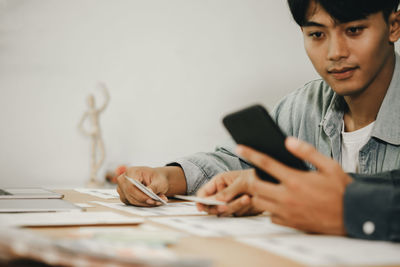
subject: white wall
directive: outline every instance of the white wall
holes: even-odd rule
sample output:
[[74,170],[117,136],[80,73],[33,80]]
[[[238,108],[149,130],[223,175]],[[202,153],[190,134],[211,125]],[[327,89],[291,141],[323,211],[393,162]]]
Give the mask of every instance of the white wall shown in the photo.
[[106,167],[123,161],[137,165],[157,166],[181,156],[200,151],[209,151],[228,137],[220,121],[224,114],[249,104],[260,102],[271,108],[281,97],[317,76],[303,51],[302,38],[298,28],[292,20],[284,0],[45,0],[1,0],[0,5],[0,170],[1,186],[44,186],[59,187],[83,185],[89,174],[89,140],[78,133],[77,124],[86,107],[86,96],[92,91],[101,96],[95,86],[98,81],[106,82],[111,92],[111,104],[100,119],[107,152]]

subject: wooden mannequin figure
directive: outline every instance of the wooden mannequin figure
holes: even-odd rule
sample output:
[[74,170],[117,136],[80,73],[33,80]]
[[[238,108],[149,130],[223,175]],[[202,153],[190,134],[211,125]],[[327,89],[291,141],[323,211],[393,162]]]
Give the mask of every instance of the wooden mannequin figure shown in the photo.
[[[87,101],[89,109],[84,113],[81,119],[78,127],[80,131],[85,135],[91,137],[91,162],[90,179],[88,183],[87,182],[87,187],[97,187],[103,184],[97,180],[97,173],[104,161],[105,157],[105,152],[104,143],[101,134],[101,130],[99,122],[99,118],[101,113],[105,110],[108,105],[110,97],[107,89],[104,84],[99,84],[100,88],[103,89],[104,99],[104,103],[100,108],[96,108],[96,104],[94,95],[92,94],[89,95]],[[85,129],[84,125],[87,120],[89,124],[90,129]]]

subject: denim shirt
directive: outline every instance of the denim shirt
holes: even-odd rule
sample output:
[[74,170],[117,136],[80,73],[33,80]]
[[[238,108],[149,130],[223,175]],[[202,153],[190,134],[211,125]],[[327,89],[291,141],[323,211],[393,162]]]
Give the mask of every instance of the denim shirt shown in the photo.
[[[393,77],[379,111],[369,140],[359,153],[359,174],[350,174],[355,181],[347,186],[344,197],[344,223],[348,235],[359,238],[400,241],[400,57],[396,53],[396,62]],[[343,98],[335,93],[324,80],[319,79],[310,82],[287,96],[276,105],[271,114],[275,121],[288,136],[294,136],[315,146],[321,153],[334,159],[339,162],[341,158],[341,130],[346,104]],[[185,173],[187,184],[187,194],[193,194],[205,183],[215,175],[221,172],[251,168],[248,164],[233,153],[234,143],[230,142],[217,148],[215,152],[209,153],[198,153],[178,160],[171,165],[180,165]]]

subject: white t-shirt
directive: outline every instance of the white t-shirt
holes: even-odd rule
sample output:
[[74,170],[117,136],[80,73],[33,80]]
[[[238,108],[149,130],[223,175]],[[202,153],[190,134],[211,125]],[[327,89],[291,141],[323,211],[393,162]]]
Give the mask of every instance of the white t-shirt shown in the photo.
[[373,127],[375,121],[362,128],[352,132],[345,132],[344,129],[344,122],[343,122],[341,134],[342,139],[341,152],[341,163],[342,169],[346,172],[350,172],[355,173],[359,172],[359,152],[362,147],[369,141]]

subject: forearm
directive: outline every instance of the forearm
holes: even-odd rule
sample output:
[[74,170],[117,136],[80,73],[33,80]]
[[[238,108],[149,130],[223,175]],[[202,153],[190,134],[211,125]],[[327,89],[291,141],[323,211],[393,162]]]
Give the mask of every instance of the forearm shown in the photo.
[[163,173],[167,179],[168,181],[168,190],[166,194],[167,197],[172,196],[178,194],[186,194],[186,189],[187,187],[186,180],[184,172],[182,168],[178,166],[165,166],[167,167],[163,167],[157,168],[157,170]]
[[215,152],[209,153],[198,153],[185,157],[179,159],[174,162],[167,164],[167,166],[179,166],[183,170],[186,183],[186,189],[185,193],[190,195],[196,193],[198,189],[206,183],[213,177],[219,173],[234,170],[239,170],[248,168],[248,164],[241,160],[234,154],[222,147],[218,147]]

